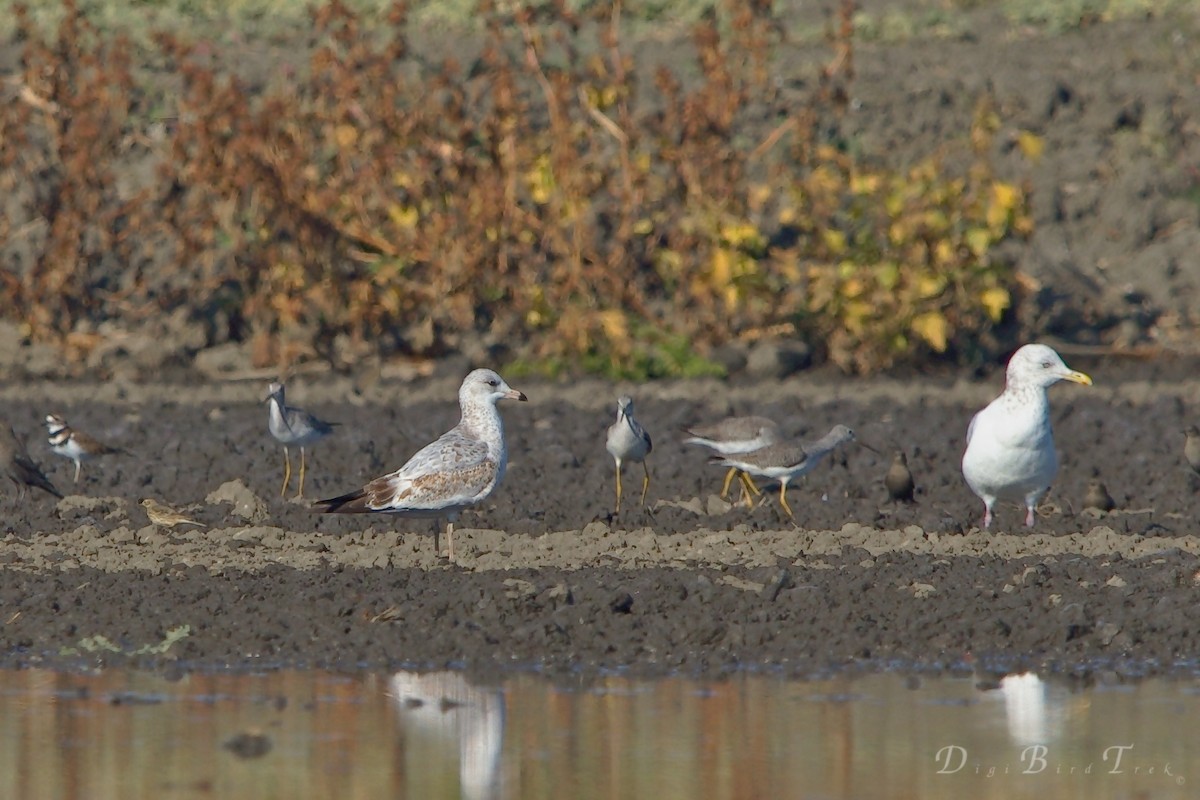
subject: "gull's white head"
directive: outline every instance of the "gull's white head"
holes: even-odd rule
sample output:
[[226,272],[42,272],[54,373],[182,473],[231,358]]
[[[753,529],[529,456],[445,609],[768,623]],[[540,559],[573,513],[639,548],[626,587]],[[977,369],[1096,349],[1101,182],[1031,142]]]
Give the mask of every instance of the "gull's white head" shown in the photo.
[[1007,386],[1014,388],[1036,386],[1044,389],[1061,380],[1066,380],[1086,385],[1092,385],[1092,380],[1087,374],[1069,369],[1056,351],[1048,346],[1040,344],[1030,344],[1021,347],[1014,353],[1007,366]]
[[476,369],[466,376],[460,388],[459,396],[461,405],[472,405],[484,402],[493,404],[502,399],[509,399],[521,401],[526,401],[527,397],[522,393],[513,389],[495,372],[489,369]]
[[623,395],[618,398],[617,402],[618,416],[632,416],[633,412],[633,398],[627,395]]
[[264,402],[268,402],[273,399],[277,398],[281,406],[284,402],[284,385],[280,382],[276,381],[269,384],[267,393],[263,400]]

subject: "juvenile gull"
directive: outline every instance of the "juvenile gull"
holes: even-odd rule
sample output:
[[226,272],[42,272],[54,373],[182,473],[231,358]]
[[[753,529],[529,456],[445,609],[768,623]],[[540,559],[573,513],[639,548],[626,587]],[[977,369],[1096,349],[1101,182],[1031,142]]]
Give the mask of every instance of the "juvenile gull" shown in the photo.
[[741,472],[778,480],[780,484],[780,503],[790,518],[794,519],[794,515],[786,501],[786,490],[790,481],[807,473],[825,456],[841,444],[856,441],[855,432],[844,425],[836,425],[824,437],[810,444],[803,444],[795,440],[774,443],[750,452],[712,457],[711,463],[718,463],[737,469]]
[[645,458],[652,450],[652,439],[639,422],[633,417],[633,399],[628,396],[621,396],[617,402],[617,419],[607,430],[606,449],[614,457],[616,474],[616,514],[620,513],[622,494],[622,484],[621,475],[623,463],[629,461],[643,463],[644,475],[641,504],[645,505],[650,478]]
[[963,475],[971,489],[985,504],[983,528],[988,529],[993,521],[995,504],[999,499],[1024,501],[1027,511],[1025,523],[1028,528],[1033,526],[1036,505],[1055,478],[1058,468],[1058,459],[1052,433],[1047,388],[1060,380],[1067,380],[1086,385],[1092,385],[1092,379],[1086,374],[1068,369],[1058,354],[1050,346],[1030,344],[1019,348],[1008,363],[1005,388],[1001,395],[974,416],[967,431],[967,443],[962,462]]
[[884,484],[891,500],[899,502],[911,503],[915,502],[914,497],[915,485],[913,477],[908,465],[906,454],[902,451],[897,451],[891,465],[884,478]]
[[291,473],[289,446],[299,446],[301,455],[300,473],[297,497],[303,497],[305,469],[305,449],[333,432],[333,426],[339,424],[326,422],[299,408],[287,406],[285,402],[285,386],[280,382],[274,382],[269,385],[266,401],[269,405],[268,428],[273,437],[284,445],[285,461],[285,476],[280,495],[285,495],[290,481]]
[[[751,452],[776,443],[782,438],[779,426],[771,419],[759,416],[733,416],[712,424],[683,429],[690,438],[684,439],[684,444],[698,444],[709,448],[723,455],[730,455]],[[740,477],[744,495],[751,504],[752,496],[761,493],[746,474],[735,467],[730,467],[726,475],[720,496],[724,498],[728,493],[730,485],[735,475]]]
[[18,489],[18,498],[24,500],[27,485],[39,488],[61,499],[63,495],[56,489],[29,455],[23,443],[9,425],[0,423],[0,467]]
[[71,427],[61,415],[49,414],[43,421],[48,433],[48,443],[54,453],[72,460],[75,465],[74,482],[78,483],[82,461],[104,455],[119,454],[129,454],[125,450],[105,444],[84,432]]
[[[460,511],[484,501],[499,485],[507,467],[507,454],[503,434],[503,423],[496,404],[500,399],[528,400],[524,394],[511,388],[497,373],[488,369],[477,369],[467,375],[459,390],[461,418],[456,426],[417,452],[398,470],[374,480],[357,490],[334,498],[316,501],[324,513],[388,513],[411,517],[446,517],[449,558],[453,561],[453,525]],[[440,556],[440,545],[435,536],[435,548]]]

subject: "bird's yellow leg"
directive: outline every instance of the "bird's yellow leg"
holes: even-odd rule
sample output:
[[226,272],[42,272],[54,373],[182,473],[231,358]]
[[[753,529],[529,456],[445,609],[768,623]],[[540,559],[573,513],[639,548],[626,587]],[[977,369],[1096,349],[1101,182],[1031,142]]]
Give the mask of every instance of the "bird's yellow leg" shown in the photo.
[[616,504],[615,513],[619,515],[621,506],[622,496],[621,463],[617,460],[615,468],[616,494]]
[[645,474],[644,476],[642,496],[641,504],[645,508],[648,489],[650,481],[650,474],[648,470],[648,467],[643,460],[643,466]]
[[722,500],[727,496],[731,483],[735,475],[740,472],[734,467],[730,467],[726,475],[720,496]]
[[786,493],[787,483],[781,483],[780,494],[780,501],[782,506],[788,515],[788,517],[794,520],[794,515],[786,501]]
[[301,446],[301,460],[299,480],[299,485],[297,497],[302,499],[303,495],[304,481],[305,476],[306,456],[305,448]]
[[761,492],[747,473],[741,471],[739,474],[742,491],[742,499],[744,499],[748,508],[754,507],[754,498],[761,495]]
[[285,472],[283,484],[280,493],[281,497],[285,495],[288,486],[290,482],[291,473],[290,456],[288,447],[284,446],[285,458]]

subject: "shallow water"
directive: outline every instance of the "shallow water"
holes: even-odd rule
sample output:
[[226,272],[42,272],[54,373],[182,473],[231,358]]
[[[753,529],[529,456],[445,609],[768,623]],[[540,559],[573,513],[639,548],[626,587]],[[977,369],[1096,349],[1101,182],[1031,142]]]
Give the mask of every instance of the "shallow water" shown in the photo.
[[458,672],[349,676],[317,672],[274,672],[254,675],[192,674],[173,681],[160,675],[126,670],[86,675],[31,670],[0,672],[0,797],[11,798],[456,798],[962,798],[1179,798],[1196,796],[1200,768],[1200,684],[1154,681],[1075,692],[1031,675],[1008,677],[995,689],[965,678],[912,679],[889,674],[800,682],[746,674],[723,681],[598,679],[567,686],[522,673],[490,686],[474,683]]

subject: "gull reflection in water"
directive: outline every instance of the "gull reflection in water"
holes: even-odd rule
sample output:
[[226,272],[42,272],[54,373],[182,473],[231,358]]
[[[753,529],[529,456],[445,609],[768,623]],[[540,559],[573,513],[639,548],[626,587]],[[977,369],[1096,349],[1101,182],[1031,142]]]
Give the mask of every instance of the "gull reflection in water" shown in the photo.
[[461,793],[462,798],[499,798],[501,794],[501,762],[505,717],[505,697],[500,687],[473,686],[461,674],[453,672],[422,673],[399,671],[390,676],[388,695],[401,725],[410,730],[418,731],[446,744],[457,744]]
[[1065,698],[1050,693],[1046,682],[1033,672],[1005,676],[1000,682],[1000,690],[1003,697],[1009,735],[1014,745],[1023,746],[1038,744],[1047,744],[1061,735],[1065,713]]

